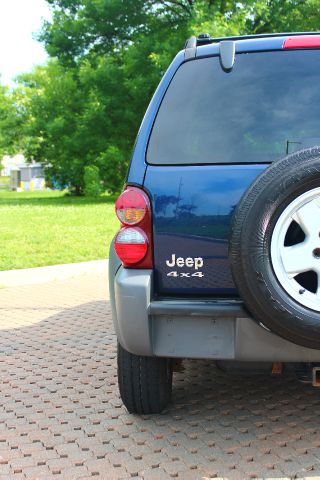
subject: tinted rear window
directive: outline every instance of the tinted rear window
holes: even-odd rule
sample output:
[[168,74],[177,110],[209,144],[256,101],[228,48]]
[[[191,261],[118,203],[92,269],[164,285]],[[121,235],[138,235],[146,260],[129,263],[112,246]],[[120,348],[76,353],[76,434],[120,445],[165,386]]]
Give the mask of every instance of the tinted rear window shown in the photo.
[[234,68],[231,73],[226,73],[221,69],[218,56],[186,62],[180,67],[174,77],[160,107],[149,142],[147,157],[148,163],[155,164],[250,163],[271,162],[278,157],[307,146],[320,145],[320,50],[303,50],[241,54],[237,54]]

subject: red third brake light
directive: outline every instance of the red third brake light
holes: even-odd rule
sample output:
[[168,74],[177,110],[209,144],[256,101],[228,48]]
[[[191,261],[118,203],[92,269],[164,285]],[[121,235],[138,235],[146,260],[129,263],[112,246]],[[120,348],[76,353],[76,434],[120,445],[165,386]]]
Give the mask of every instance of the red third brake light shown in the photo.
[[153,264],[152,257],[152,235],[151,212],[151,208],[149,199],[146,193],[142,190],[136,187],[128,186],[117,200],[115,206],[117,216],[121,223],[122,227],[115,239],[115,251],[125,267],[130,268],[152,268]]
[[320,48],[320,35],[301,35],[297,36],[290,36],[286,38],[283,44],[283,48],[286,49],[297,49],[302,48],[300,49],[309,48]]

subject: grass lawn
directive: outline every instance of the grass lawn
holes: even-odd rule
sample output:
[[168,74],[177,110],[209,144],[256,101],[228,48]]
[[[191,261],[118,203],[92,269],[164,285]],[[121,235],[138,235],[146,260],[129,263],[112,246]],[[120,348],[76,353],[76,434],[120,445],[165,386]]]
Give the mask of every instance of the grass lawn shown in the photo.
[[6,270],[84,261],[107,258],[110,242],[119,224],[114,212],[115,197],[105,196],[98,199],[90,199],[83,197],[71,197],[59,192],[23,192],[19,193],[0,191],[0,270]]

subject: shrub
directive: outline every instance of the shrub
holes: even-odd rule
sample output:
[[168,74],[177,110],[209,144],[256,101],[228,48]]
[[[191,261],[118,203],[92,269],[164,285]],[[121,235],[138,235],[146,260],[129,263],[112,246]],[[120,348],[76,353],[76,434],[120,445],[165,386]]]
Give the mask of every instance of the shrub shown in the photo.
[[92,165],[90,166],[86,166],[84,169],[84,192],[86,196],[91,197],[98,197],[101,195],[102,191],[100,177],[99,170],[97,166]]

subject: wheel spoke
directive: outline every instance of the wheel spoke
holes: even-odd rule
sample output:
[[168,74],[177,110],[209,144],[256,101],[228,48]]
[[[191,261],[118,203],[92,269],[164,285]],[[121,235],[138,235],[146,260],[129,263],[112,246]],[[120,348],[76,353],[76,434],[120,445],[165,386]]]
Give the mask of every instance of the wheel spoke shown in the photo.
[[299,208],[294,215],[294,219],[300,226],[306,235],[309,236],[316,234],[317,236],[319,231],[320,217],[320,207],[317,199],[314,199]]
[[307,245],[307,242],[303,242],[293,246],[283,247],[281,251],[281,257],[284,268],[286,272],[291,278],[300,273],[308,271],[313,270],[314,259],[310,253],[310,249]]

